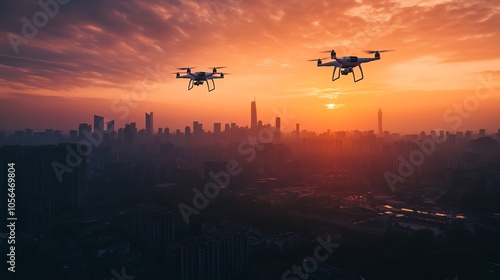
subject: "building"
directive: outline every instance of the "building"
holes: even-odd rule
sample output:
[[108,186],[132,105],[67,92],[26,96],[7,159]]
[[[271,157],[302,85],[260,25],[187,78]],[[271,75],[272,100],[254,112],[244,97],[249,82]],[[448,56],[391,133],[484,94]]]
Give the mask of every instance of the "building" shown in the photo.
[[256,102],[255,100],[251,102],[251,129],[256,129],[257,127],[257,113]]
[[135,145],[134,144],[135,138],[137,134],[137,132],[136,123],[134,122],[132,123],[126,124],[124,129],[123,132],[123,139],[125,144],[129,146]]
[[276,117],[275,119],[275,123],[274,138],[276,140],[280,140],[281,132],[281,119],[280,117]]
[[245,271],[249,256],[249,241],[246,233],[235,231],[222,231],[183,242],[181,246],[181,279],[186,280],[197,279],[216,280],[224,280],[241,279]]
[[[16,186],[15,190],[16,206],[16,230],[30,232],[38,236],[46,236],[50,235],[51,222],[54,216],[77,210],[83,205],[84,194],[85,190],[86,157],[76,152],[83,150],[80,144],[68,144],[67,145],[23,146],[10,146],[0,147],[0,164],[5,167],[9,163],[15,163]],[[8,168],[1,168],[0,177],[3,182],[7,182]],[[7,191],[0,193],[0,201],[7,201]],[[0,218],[6,220],[7,211],[1,211]],[[67,158],[71,158],[71,167],[67,162]]]
[[80,138],[84,138],[86,133],[86,135],[91,135],[92,129],[92,125],[85,123],[81,123],[83,124],[79,124],[79,130],[78,134]]
[[152,136],[153,134],[154,127],[153,126],[153,112],[148,113],[150,114],[146,113],[145,112],[145,117],[146,135],[148,136]]
[[137,206],[134,215],[134,227],[135,237],[144,249],[149,252],[155,254],[159,254],[163,253],[166,243],[175,239],[175,219],[173,214],[162,207],[151,204],[142,204]]
[[193,134],[194,138],[198,140],[202,136],[203,130],[202,124],[197,121],[193,121]]
[[215,135],[219,135],[221,132],[221,123],[214,123],[214,133]]
[[378,116],[378,132],[379,136],[383,136],[382,119],[382,112],[380,108],[379,107]]
[[96,133],[96,131],[104,132],[104,118],[102,116],[94,115],[94,133]]

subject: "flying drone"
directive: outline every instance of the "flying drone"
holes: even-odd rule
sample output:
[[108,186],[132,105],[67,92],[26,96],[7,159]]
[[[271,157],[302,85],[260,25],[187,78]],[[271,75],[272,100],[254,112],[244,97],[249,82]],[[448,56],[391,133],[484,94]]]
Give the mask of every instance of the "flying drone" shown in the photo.
[[[195,86],[199,86],[206,82],[207,86],[209,92],[215,90],[215,84],[214,79],[224,79],[224,73],[218,73],[218,69],[227,68],[223,66],[220,67],[213,67],[211,72],[193,72],[190,70],[195,68],[194,67],[182,68],[176,68],[179,70],[185,70],[187,74],[181,75],[178,71],[176,74],[176,78],[190,79],[188,86],[188,90],[191,90]],[[213,86],[211,88],[209,80]]]
[[[371,54],[374,54],[374,57],[366,58],[362,58],[355,56],[345,56],[341,58],[337,58],[335,50],[325,51],[323,52],[330,52],[332,61],[327,62],[323,63],[321,59],[307,60],[310,61],[317,61],[317,67],[324,67],[333,66],[334,68],[332,76],[332,81],[335,81],[339,79],[341,74],[343,75],[347,75],[351,72],[353,76],[354,82],[358,82],[364,78],[363,70],[361,66],[362,63],[371,62],[371,61],[380,60],[380,53],[385,52],[392,51],[394,50],[368,50],[364,52]],[[359,67],[361,74],[361,78],[357,79],[353,70],[355,67]]]

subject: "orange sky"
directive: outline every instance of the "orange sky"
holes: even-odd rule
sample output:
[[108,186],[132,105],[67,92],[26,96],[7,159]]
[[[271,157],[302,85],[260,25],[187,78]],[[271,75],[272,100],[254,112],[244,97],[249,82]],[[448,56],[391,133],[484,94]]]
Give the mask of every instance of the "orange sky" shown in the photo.
[[[472,1],[433,0],[329,1],[271,1],[229,0],[199,1],[186,0],[172,1],[75,1],[59,6],[59,10],[36,34],[19,45],[17,54],[11,43],[13,36],[22,36],[23,16],[32,22],[34,14],[43,9],[35,2],[27,0],[1,4],[0,32],[3,39],[0,48],[0,130],[32,128],[42,130],[49,128],[67,130],[76,129],[79,123],[92,122],[94,113],[115,120],[120,128],[127,122],[137,121],[139,129],[144,127],[144,113],[153,111],[155,127],[183,128],[195,119],[204,124],[205,130],[212,129],[213,122],[231,123],[247,126],[250,121],[250,102],[256,97],[259,117],[265,124],[284,111],[292,117],[283,127],[290,132],[298,121],[304,129],[320,132],[327,130],[377,130],[377,109],[383,109],[385,130],[412,133],[439,128],[452,131],[485,128],[491,133],[500,128],[499,96],[500,56],[500,5],[494,0]],[[383,53],[381,60],[364,64],[365,80],[354,84],[351,76],[342,76],[339,81],[331,82],[332,68],[317,68],[315,63],[305,60],[325,57],[324,50],[336,49],[337,56],[352,55],[372,57],[362,52],[367,49],[395,49],[395,52]],[[207,67],[228,66],[226,79],[216,81],[217,89],[209,94],[204,85],[187,92],[187,80],[175,80],[175,67],[197,66],[197,70],[211,71]],[[146,83],[143,97],[134,100],[134,89],[143,87],[143,78],[153,76],[146,67],[159,74]],[[466,106],[462,116],[456,110],[464,101]]]

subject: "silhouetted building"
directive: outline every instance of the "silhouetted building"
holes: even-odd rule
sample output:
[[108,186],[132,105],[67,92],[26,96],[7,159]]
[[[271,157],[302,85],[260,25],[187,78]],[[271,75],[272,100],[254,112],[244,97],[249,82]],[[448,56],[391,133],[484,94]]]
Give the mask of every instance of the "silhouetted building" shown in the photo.
[[479,137],[485,137],[486,135],[486,129],[479,129]]
[[[16,226],[17,233],[25,230],[41,236],[48,236],[50,231],[52,216],[78,210],[83,204],[84,193],[85,189],[86,157],[76,152],[84,149],[80,144],[69,144],[56,146],[51,145],[41,146],[8,146],[0,147],[0,164],[6,168],[0,169],[0,177],[2,181],[7,182],[8,170],[7,163],[14,163],[16,186],[15,192],[17,221]],[[7,201],[7,191],[1,191],[0,196],[1,201]],[[6,211],[1,211],[0,217],[6,221]],[[70,152],[72,162],[71,166],[66,165]]]
[[94,134],[96,131],[97,130],[101,132],[104,132],[104,118],[102,116],[94,115]]
[[127,124],[126,124],[124,129],[123,132],[123,139],[125,144],[129,146],[132,146],[134,143],[137,132],[136,124],[134,121],[133,123]]
[[254,129],[257,127],[257,113],[256,102],[255,100],[251,102],[251,128]]
[[[84,138],[85,136],[83,135],[87,134],[88,135],[90,135],[92,131],[92,125],[85,123],[83,123],[79,125],[79,136],[80,138]],[[87,133],[84,134],[84,131],[85,132]]]
[[246,233],[238,232],[217,232],[215,234],[198,238],[183,242],[181,246],[181,280],[188,280],[203,279],[210,280],[224,280],[243,279],[242,274],[245,270],[249,255],[249,243]]
[[107,133],[114,134],[115,130],[115,121],[113,120],[106,122],[106,129]]
[[198,140],[201,136],[203,132],[202,123],[201,125],[198,121],[194,121],[193,124],[193,134],[194,138]]
[[148,136],[152,136],[153,134],[154,127],[153,126],[153,112],[148,113],[150,114],[146,113],[145,114],[145,119],[146,135]]
[[187,126],[186,125],[184,134],[185,138],[186,143],[187,142],[191,140],[192,139],[191,130],[189,126]]
[[383,136],[382,119],[382,112],[380,108],[379,107],[378,116],[378,132],[379,136]]
[[74,141],[76,141],[78,137],[78,133],[77,130],[70,130],[69,135],[70,135],[70,139]]
[[279,133],[281,132],[281,121],[280,117],[276,117],[275,122],[276,131]]
[[33,138],[33,129],[26,128],[25,131],[25,136],[27,140],[32,140]]
[[221,133],[221,123],[214,123],[214,134],[218,135],[219,134]]
[[174,240],[175,236],[175,226],[174,215],[166,210],[165,208],[151,204],[142,204],[137,206],[134,215],[134,227],[135,235],[140,244],[149,252],[156,254],[163,252],[166,242]]

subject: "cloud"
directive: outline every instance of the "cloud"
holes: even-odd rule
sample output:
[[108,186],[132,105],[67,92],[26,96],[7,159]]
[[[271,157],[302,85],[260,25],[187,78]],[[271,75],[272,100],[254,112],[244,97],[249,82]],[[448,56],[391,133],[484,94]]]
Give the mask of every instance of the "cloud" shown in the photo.
[[[37,36],[19,46],[19,53],[15,54],[8,40],[0,45],[0,80],[7,88],[37,88],[55,90],[68,90],[85,87],[126,88],[142,79],[146,66],[160,62],[168,69],[190,64],[232,62],[236,67],[255,66],[278,66],[298,72],[305,70],[294,66],[299,59],[307,58],[321,50],[336,48],[339,54],[355,54],[366,48],[394,47],[408,59],[415,59],[425,54],[434,55],[443,58],[442,63],[500,58],[496,50],[500,48],[498,37],[500,22],[499,8],[490,1],[450,1],[446,0],[404,1],[317,1],[312,4],[306,1],[268,1],[218,0],[202,2],[182,0],[119,1],[91,0],[72,1],[61,7],[59,12],[43,28],[39,28]],[[21,0],[14,2],[4,0],[0,7],[0,35],[6,38],[9,33],[22,34],[22,16],[31,19],[40,8],[34,1]]]

